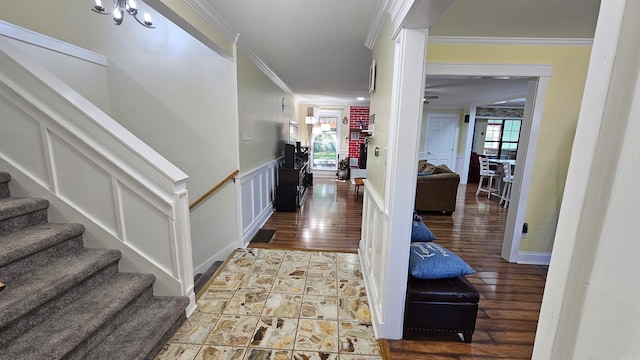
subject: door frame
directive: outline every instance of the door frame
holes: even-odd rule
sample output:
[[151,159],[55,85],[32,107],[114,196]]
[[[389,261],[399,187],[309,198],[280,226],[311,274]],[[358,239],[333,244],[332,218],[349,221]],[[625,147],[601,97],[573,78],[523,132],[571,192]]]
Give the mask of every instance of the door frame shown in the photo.
[[424,134],[424,144],[421,155],[419,152],[419,156],[423,159],[427,159],[427,150],[429,133],[432,129],[432,123],[429,118],[436,117],[441,117],[450,118],[450,121],[453,121],[455,127],[454,131],[453,148],[451,156],[451,169],[455,171],[457,164],[457,151],[456,149],[459,141],[460,119],[460,114],[444,113],[427,113],[426,122],[426,130]]
[[[552,74],[553,65],[541,64],[461,64],[427,63],[425,73],[429,76],[494,76],[526,77],[530,78],[528,87],[521,131],[521,136],[517,158],[518,170],[515,174],[505,229],[501,256],[509,262],[522,263],[548,264],[550,255],[539,258],[532,258],[520,255],[520,242],[523,234],[522,230],[526,208],[538,137],[548,82]],[[481,104],[473,104],[469,110],[470,120],[467,128],[462,179],[463,183],[467,183],[473,132],[475,125],[476,106]]]

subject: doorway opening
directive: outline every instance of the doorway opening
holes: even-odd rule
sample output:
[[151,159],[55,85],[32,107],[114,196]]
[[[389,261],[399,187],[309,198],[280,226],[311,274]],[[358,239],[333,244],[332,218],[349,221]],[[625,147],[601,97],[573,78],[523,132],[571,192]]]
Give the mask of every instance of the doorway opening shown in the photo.
[[342,114],[342,110],[326,110],[320,109],[317,121],[313,124],[311,140],[311,170],[337,170],[338,159],[338,155],[340,151],[340,143],[338,134],[340,134],[340,121]]

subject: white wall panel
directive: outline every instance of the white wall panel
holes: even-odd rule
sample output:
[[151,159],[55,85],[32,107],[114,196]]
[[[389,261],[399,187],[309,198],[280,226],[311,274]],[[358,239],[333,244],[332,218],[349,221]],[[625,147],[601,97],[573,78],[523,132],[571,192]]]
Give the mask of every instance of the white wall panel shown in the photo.
[[241,197],[242,211],[242,224],[241,228],[244,233],[248,228],[253,222],[254,217],[253,212],[253,182],[249,181],[242,184],[240,192]]
[[[119,188],[121,192],[122,206],[122,215],[125,232],[123,237],[125,242],[134,248],[139,249],[144,248],[146,256],[164,270],[176,277],[178,276],[176,270],[170,266],[172,263],[171,250],[171,240],[169,237],[172,232],[170,222],[166,215],[130,189],[120,184]],[[149,242],[155,243],[155,246],[148,246]]]
[[[46,171],[46,163],[44,147],[40,125],[20,109],[13,105],[10,100],[3,96],[0,96],[0,108],[2,108],[2,113],[0,116],[0,141],[3,145],[0,150],[4,156],[16,163],[20,163],[24,168],[33,177],[43,184],[50,184]],[[29,151],[25,151],[28,143]]]
[[58,185],[58,194],[83,211],[90,217],[101,223],[104,227],[114,235],[118,235],[118,229],[116,221],[115,204],[110,174],[58,137],[52,134],[51,138],[52,146],[56,161],[54,168]]
[[262,207],[262,201],[261,196],[263,192],[261,185],[262,181],[263,173],[261,173],[255,177],[251,180],[252,184],[253,192],[253,214],[254,218],[258,217],[261,211]]

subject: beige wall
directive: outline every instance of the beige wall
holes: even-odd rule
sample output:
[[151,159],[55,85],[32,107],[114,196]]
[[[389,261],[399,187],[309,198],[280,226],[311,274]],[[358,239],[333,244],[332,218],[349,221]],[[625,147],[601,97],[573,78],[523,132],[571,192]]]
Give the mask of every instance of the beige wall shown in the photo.
[[386,167],[384,154],[389,142],[389,122],[391,107],[391,99],[393,79],[395,46],[395,42],[391,39],[393,27],[390,21],[387,17],[373,49],[373,58],[376,62],[376,87],[375,91],[371,96],[371,101],[370,114],[375,114],[375,135],[372,142],[369,145],[368,153],[373,153],[372,148],[380,147],[380,156],[376,157],[368,157],[367,162],[367,179],[372,190],[382,199],[384,199],[386,176]]
[[[217,54],[152,9],[148,9],[153,18],[156,29],[145,29],[127,15],[121,26],[115,26],[110,17],[94,14],[84,2],[67,0],[59,2],[53,7],[49,1],[33,0],[0,2],[0,18],[15,24],[105,55],[109,60],[107,72],[112,117],[189,175],[188,186],[189,198],[193,201],[238,167],[236,113],[236,92],[229,89],[236,89],[235,65],[232,61]],[[194,267],[198,267],[230,246],[238,239],[235,187],[228,183],[211,198],[191,212],[191,228]]]
[[529,232],[526,239],[522,239],[520,251],[551,252],[562,195],[563,194],[570,153],[585,81],[591,46],[522,46],[494,45],[430,44],[427,51],[427,61],[437,63],[502,63],[525,64],[553,64],[553,74],[549,82],[545,106],[543,113],[525,217],[525,222],[529,223]]
[[[289,140],[289,121],[295,119],[297,110],[293,98],[277,86],[268,78],[244,55],[238,53],[237,60],[238,100],[239,132],[238,136],[239,142],[240,166],[241,172],[246,172],[262,166],[282,155],[284,144]],[[283,97],[285,102],[286,110],[282,112],[282,101]]]

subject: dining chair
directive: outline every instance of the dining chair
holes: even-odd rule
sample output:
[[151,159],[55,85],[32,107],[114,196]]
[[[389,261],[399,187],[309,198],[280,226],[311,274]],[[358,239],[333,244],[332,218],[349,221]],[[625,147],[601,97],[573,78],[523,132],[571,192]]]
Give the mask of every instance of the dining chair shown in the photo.
[[513,176],[511,172],[511,164],[507,162],[502,162],[503,170],[504,175],[502,180],[504,185],[503,186],[501,197],[499,204],[502,204],[504,201],[504,208],[507,208],[510,201],[511,189],[513,181]]
[[[478,157],[479,162],[480,166],[480,178],[478,188],[475,195],[477,195],[481,192],[487,192],[487,196],[489,199],[493,192],[493,179],[499,175],[496,172],[490,169],[489,162],[486,157]],[[486,178],[488,181],[488,186],[485,188],[482,186]]]

